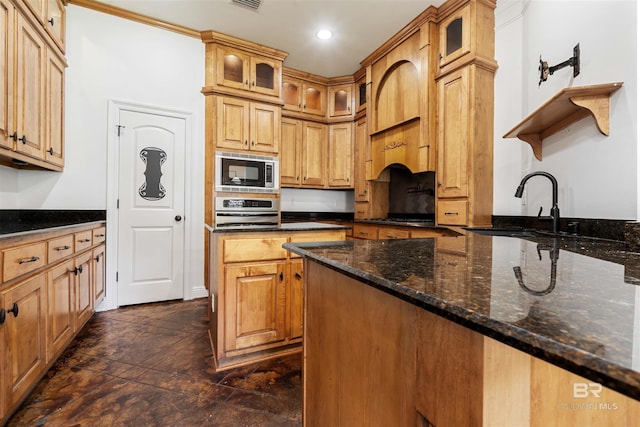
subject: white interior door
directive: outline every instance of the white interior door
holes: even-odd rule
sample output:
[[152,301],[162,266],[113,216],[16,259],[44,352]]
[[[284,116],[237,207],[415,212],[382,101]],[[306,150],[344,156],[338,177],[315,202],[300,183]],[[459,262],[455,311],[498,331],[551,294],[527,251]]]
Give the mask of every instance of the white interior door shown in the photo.
[[183,298],[184,242],[184,177],[186,126],[183,118],[137,111],[120,110],[119,117],[120,135],[119,139],[118,230],[118,306]]

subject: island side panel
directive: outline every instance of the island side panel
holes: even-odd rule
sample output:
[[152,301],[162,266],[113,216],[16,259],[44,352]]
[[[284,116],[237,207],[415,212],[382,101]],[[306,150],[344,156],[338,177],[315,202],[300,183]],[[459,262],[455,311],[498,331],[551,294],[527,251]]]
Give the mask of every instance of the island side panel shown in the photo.
[[309,260],[305,260],[305,313],[303,381],[304,385],[304,409],[303,420],[305,426],[350,425],[416,425],[415,398],[415,331],[417,308],[412,305]]

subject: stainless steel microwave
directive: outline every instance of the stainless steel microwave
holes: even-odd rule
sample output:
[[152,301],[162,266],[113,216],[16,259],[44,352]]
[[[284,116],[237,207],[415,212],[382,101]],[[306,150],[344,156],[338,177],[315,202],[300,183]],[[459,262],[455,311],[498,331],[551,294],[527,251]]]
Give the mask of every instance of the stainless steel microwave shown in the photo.
[[240,192],[263,193],[279,193],[279,178],[278,157],[273,157],[249,154],[220,152],[216,152],[215,157],[215,188],[217,192]]

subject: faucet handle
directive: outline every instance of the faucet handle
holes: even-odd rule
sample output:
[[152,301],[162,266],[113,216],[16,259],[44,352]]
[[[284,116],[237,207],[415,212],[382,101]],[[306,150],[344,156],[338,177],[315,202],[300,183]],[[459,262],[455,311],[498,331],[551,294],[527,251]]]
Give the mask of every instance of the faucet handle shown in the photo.
[[543,210],[543,207],[541,206],[537,215],[538,218],[540,218]]

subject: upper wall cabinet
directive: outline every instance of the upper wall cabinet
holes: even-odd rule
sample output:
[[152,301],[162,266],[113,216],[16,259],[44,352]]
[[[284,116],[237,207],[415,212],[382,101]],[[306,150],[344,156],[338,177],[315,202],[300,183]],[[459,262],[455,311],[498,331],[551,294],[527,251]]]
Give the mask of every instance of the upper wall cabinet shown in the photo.
[[275,98],[280,99],[282,82],[282,64],[288,53],[212,31],[205,31],[201,33],[201,37],[206,46],[206,60],[205,89],[211,89],[222,93],[267,100]]
[[495,38],[494,31],[494,18],[495,0],[474,1],[465,2],[455,1],[446,3],[438,9],[439,29],[439,45],[438,60],[441,73],[446,73],[473,61],[477,63],[485,60],[490,68],[495,64],[494,53]]
[[[66,62],[62,53],[62,40],[64,32],[58,33],[58,40],[53,34],[42,31],[50,24],[42,19],[45,13],[46,2],[33,0],[23,3],[0,0],[0,164],[18,168],[39,168],[61,171],[63,167],[64,78]],[[62,3],[58,1],[56,14],[58,21],[64,22],[64,8]]]
[[46,30],[61,50],[64,51],[65,47],[65,32],[66,22],[64,5],[61,0],[47,0],[47,8],[46,21],[44,24]]
[[[326,117],[327,111],[327,79],[307,73],[288,68],[283,71],[282,98],[284,104],[283,109],[285,113],[290,112],[289,115],[303,117],[309,115]],[[302,113],[301,115],[296,113]]]
[[470,38],[469,15],[471,6],[467,5],[450,16],[443,21],[440,26],[440,50],[439,55],[440,67],[444,66],[470,52]]
[[348,84],[330,85],[329,88],[329,117],[341,117],[352,116],[354,110],[353,105],[353,84],[347,83]]

